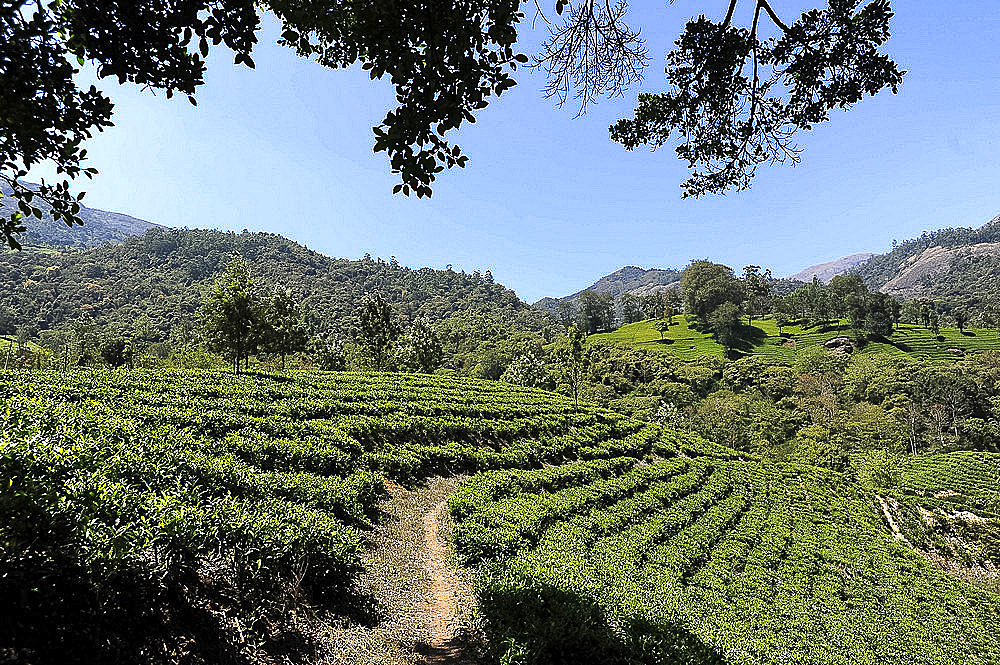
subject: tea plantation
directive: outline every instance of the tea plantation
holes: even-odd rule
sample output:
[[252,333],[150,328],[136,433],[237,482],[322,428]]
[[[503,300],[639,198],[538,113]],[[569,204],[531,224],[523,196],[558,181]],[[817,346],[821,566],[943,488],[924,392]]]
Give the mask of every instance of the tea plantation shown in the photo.
[[[387,483],[418,484],[429,476],[470,474],[450,498],[456,552],[473,573],[482,625],[493,658],[510,663],[591,662],[862,663],[1000,663],[1000,597],[942,572],[890,533],[873,493],[828,470],[759,460],[700,439],[544,392],[497,383],[408,374],[301,373],[239,376],[216,372],[106,371],[0,373],[0,619],[0,649],[26,662],[212,662],[226,641],[291,654],[275,626],[290,604],[304,596],[314,607],[352,618],[362,609],[351,591],[361,568],[364,534],[378,521]],[[900,471],[918,491],[938,489],[928,480],[964,466],[933,463]],[[981,512],[992,498],[946,478],[940,481],[973,495]],[[995,474],[996,461],[987,454],[976,467]]]

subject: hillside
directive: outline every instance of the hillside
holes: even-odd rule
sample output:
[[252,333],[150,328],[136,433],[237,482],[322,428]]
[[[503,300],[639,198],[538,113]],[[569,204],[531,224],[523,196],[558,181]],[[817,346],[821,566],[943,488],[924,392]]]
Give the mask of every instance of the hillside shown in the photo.
[[801,282],[811,282],[814,276],[825,284],[835,276],[850,272],[866,262],[875,255],[871,253],[860,253],[847,256],[842,258],[808,267],[789,277],[788,279]]
[[[458,631],[455,593],[478,605],[489,662],[723,663],[743,665],[857,663],[868,665],[1000,663],[1000,597],[934,567],[884,515],[880,501],[894,492],[959,490],[979,503],[958,504],[982,534],[995,534],[994,495],[976,490],[997,467],[997,455],[980,454],[974,474],[962,476],[963,457],[921,457],[889,488],[816,466],[763,460],[660,425],[639,422],[553,394],[504,384],[419,375],[308,372],[240,377],[214,372],[79,371],[66,373],[0,373],[0,389],[8,398],[0,409],[0,473],[13,482],[0,484],[0,653],[31,663],[477,662]],[[468,569],[461,577],[450,570],[450,543]],[[443,529],[444,511],[455,526]]]
[[570,295],[556,298],[550,297],[544,298],[536,302],[533,306],[552,313],[556,312],[560,302],[568,301],[575,302],[583,291],[590,290],[599,293],[611,293],[616,296],[626,293],[631,293],[635,295],[647,295],[679,284],[681,271],[673,269],[645,269],[635,266],[627,266],[601,278],[587,288]]
[[870,287],[901,299],[922,298],[940,299],[977,305],[992,298],[1000,288],[1000,216],[978,228],[947,228],[900,243],[890,252],[875,256],[856,269]]
[[202,299],[233,254],[243,255],[263,288],[288,287],[307,309],[307,321],[315,329],[349,334],[355,325],[357,308],[364,295],[378,288],[406,320],[422,315],[436,321],[459,312],[479,312],[512,320],[521,315],[535,322],[540,317],[511,291],[478,275],[424,268],[415,270],[377,259],[350,260],[330,258],[276,234],[155,228],[138,237],[128,237],[121,243],[84,251],[52,252],[23,251],[0,254],[0,324],[12,328],[25,324],[37,330],[50,329],[83,319],[94,324],[129,329],[146,317],[159,338],[183,341],[191,336]]
[[[957,359],[967,352],[1000,349],[1000,333],[996,330],[968,328],[962,333],[956,328],[941,328],[938,337],[922,326],[902,323],[888,338],[867,343],[861,353],[908,354],[916,358],[939,359]],[[648,320],[625,325],[613,332],[595,334],[588,337],[588,343],[607,342],[668,353],[686,361],[692,361],[704,356],[725,357],[725,350],[711,334],[694,328],[682,317],[676,317],[674,325],[661,335],[655,326],[656,321]],[[836,338],[853,337],[850,325],[845,321],[818,327],[807,327],[797,324],[783,327],[780,335],[772,318],[755,320],[752,328],[744,326],[743,334],[744,342],[739,349],[740,354],[752,355],[792,363],[804,351],[822,347],[827,342]]]
[[[83,226],[70,227],[61,222],[55,222],[45,216],[41,221],[33,217],[26,221],[27,231],[20,236],[22,245],[27,248],[39,248],[82,249],[98,247],[107,243],[118,243],[130,236],[139,235],[152,228],[164,228],[163,226],[124,214],[82,206],[79,215],[84,222]],[[0,214],[4,214],[16,207],[7,196],[12,192],[6,183],[0,183],[0,189],[5,197],[0,199]],[[36,204],[47,213],[48,206],[40,201]]]

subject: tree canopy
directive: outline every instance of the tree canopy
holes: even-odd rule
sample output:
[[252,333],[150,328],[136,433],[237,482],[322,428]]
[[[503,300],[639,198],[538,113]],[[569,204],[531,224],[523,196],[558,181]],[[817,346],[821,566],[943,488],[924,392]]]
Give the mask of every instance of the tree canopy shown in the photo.
[[[374,128],[374,151],[387,153],[392,171],[400,177],[393,191],[427,197],[438,172],[465,164],[467,157],[444,137],[513,85],[517,64],[530,64],[548,73],[547,93],[563,102],[571,96],[585,106],[599,95],[618,95],[641,78],[648,59],[639,31],[626,25],[627,1],[556,0],[552,17],[535,5],[550,34],[533,61],[514,50],[522,18],[519,0],[493,0],[333,3],[323,0],[156,0],[140,3],[108,3],[97,0],[12,1],[0,3],[0,82],[5,100],[0,119],[0,179],[10,186],[19,208],[0,220],[4,240],[14,248],[26,217],[47,214],[70,225],[80,223],[79,195],[71,194],[69,180],[97,172],[85,164],[84,141],[112,124],[112,100],[94,87],[82,90],[73,77],[88,60],[96,65],[98,75],[187,96],[192,103],[204,77],[206,56],[214,46],[225,45],[235,54],[235,63],[255,67],[251,56],[262,11],[273,12],[282,23],[281,43],[329,68],[343,68],[359,62],[373,79],[389,76],[398,102]],[[634,118],[621,120],[611,128],[611,137],[630,150],[641,145],[661,146],[676,137],[678,157],[688,162],[693,174],[683,186],[684,196],[748,187],[759,164],[799,159],[792,134],[827,120],[830,109],[849,106],[887,87],[895,91],[904,73],[879,49],[888,38],[892,11],[888,0],[828,0],[829,7],[812,9],[793,22],[782,21],[766,0],[756,0],[749,27],[734,24],[738,0],[731,0],[720,22],[701,16],[687,24],[665,62],[669,92],[640,95]],[[35,192],[20,181],[35,165],[51,161],[62,182],[45,183]],[[778,29],[777,37],[764,34],[761,17]]]

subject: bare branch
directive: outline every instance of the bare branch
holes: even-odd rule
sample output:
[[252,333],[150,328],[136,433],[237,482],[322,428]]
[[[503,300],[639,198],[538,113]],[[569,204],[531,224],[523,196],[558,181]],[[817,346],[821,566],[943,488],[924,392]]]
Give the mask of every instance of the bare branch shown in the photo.
[[561,107],[571,96],[580,103],[578,115],[583,114],[587,106],[601,96],[619,96],[631,85],[641,80],[649,58],[642,38],[622,21],[627,9],[627,1],[621,0],[613,5],[607,0],[599,5],[593,0],[583,0],[578,6],[570,8],[561,26],[550,23],[550,35],[532,64],[533,68],[545,70],[549,79],[544,90],[546,97],[555,97]]

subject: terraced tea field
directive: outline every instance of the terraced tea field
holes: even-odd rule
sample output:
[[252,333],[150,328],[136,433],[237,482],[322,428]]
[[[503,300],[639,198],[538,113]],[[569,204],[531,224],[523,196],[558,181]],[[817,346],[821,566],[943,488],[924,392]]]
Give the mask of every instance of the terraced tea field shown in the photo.
[[817,468],[701,457],[644,463],[626,459],[570,464],[539,471],[484,473],[463,484],[452,497],[451,506],[457,521],[456,546],[467,562],[480,565],[482,607],[492,634],[513,662],[590,662],[779,663],[1000,663],[1000,598],[945,574],[892,537],[870,499],[839,476]]
[[[386,482],[410,483],[426,477],[497,468],[532,468],[568,460],[697,453],[710,444],[593,408],[576,411],[569,400],[551,394],[490,382],[467,382],[416,375],[309,374],[268,377],[199,373],[106,370],[71,374],[28,373],[0,375],[2,433],[0,437],[0,556],[4,569],[0,598],[17,599],[27,610],[1,623],[0,634],[31,649],[89,649],[80,631],[69,627],[63,637],[53,640],[47,617],[56,598],[76,605],[81,623],[127,621],[131,608],[109,591],[128,579],[184,587],[211,563],[239,598],[269,604],[291,584],[315,596],[343,596],[358,571],[363,534],[377,518]],[[69,601],[67,586],[78,591],[80,586],[105,590]],[[117,659],[136,655],[116,652],[108,647]],[[19,597],[24,589],[34,589],[26,600]]]
[[[89,662],[336,662],[320,625],[368,626],[380,620],[372,599],[359,594],[357,580],[366,576],[411,586],[419,583],[390,570],[368,571],[365,562],[393,560],[370,554],[372,531],[381,527],[387,493],[403,485],[416,492],[429,477],[469,475],[449,497],[456,553],[469,568],[493,657],[508,663],[589,662],[874,663],[1000,663],[1000,598],[940,571],[890,532],[874,496],[836,474],[812,467],[774,464],[677,432],[539,391],[497,383],[403,374],[302,373],[235,377],[222,372],[105,371],[0,373],[0,652],[33,662]],[[926,462],[958,473],[969,486],[945,479],[987,509],[995,463],[988,455],[977,462],[985,475],[961,475],[966,461]],[[921,478],[944,475],[915,466],[904,474],[915,490],[940,491]]]

